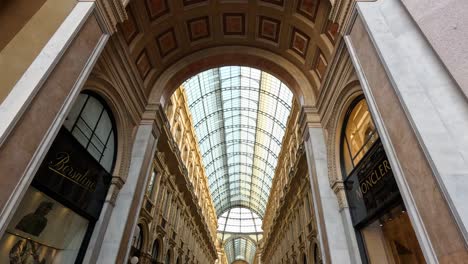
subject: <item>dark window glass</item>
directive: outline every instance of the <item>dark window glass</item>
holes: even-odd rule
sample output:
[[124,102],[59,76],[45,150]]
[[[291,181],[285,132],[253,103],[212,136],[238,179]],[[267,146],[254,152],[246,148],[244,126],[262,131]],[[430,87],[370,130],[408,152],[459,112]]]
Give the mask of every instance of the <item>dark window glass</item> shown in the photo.
[[114,124],[111,113],[103,102],[103,101],[89,94],[83,93],[79,95],[77,100],[64,123],[64,127],[69,130],[72,134],[105,169],[110,173],[113,166],[116,151],[115,144],[115,139]]
[[156,240],[155,240],[153,245],[152,254],[152,258],[153,262],[157,261],[159,253],[159,242]]

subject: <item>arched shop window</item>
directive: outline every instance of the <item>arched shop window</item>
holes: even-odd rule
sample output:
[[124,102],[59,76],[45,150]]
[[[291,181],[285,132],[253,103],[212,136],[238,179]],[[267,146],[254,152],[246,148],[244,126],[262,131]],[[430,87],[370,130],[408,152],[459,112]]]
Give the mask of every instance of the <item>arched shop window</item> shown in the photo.
[[83,93],[78,96],[78,98],[64,123],[64,127],[72,133],[72,134],[89,153],[110,173],[114,165],[116,150],[116,144],[115,125],[111,112],[103,100],[93,94],[87,93]]
[[423,255],[421,251],[415,234],[406,211],[388,159],[373,122],[365,99],[362,95],[352,103],[346,114],[343,125],[341,145],[341,155],[342,169],[344,176],[344,183],[352,220],[354,226],[363,263],[425,263]]
[[0,262],[14,256],[24,258],[39,263],[81,263],[86,253],[87,247],[95,225],[99,217],[112,177],[110,173],[114,165],[116,149],[115,127],[111,112],[104,102],[98,97],[90,93],[82,93],[78,97],[67,118],[53,141],[15,213],[0,241]]
[[376,130],[370,114],[366,100],[362,97],[360,97],[352,104],[345,118],[344,128],[342,134],[342,159],[345,172],[348,174],[352,171],[378,138],[378,134]]

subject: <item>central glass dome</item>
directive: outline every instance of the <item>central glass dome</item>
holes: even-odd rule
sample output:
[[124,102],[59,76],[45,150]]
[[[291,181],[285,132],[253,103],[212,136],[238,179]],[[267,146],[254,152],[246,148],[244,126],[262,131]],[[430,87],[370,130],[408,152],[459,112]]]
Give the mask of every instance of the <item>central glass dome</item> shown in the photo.
[[262,219],[257,214],[250,210],[246,208],[235,207],[235,208],[230,209],[221,215],[218,219],[218,232],[239,233],[244,233],[248,234],[255,233],[262,233],[263,231],[261,227],[262,225]]

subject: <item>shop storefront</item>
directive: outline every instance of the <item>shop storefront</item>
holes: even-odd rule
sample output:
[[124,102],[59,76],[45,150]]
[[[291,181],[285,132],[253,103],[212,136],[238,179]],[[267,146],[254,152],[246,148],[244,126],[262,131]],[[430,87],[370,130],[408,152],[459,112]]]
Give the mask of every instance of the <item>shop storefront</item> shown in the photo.
[[351,106],[346,115],[342,133],[341,150],[342,172],[346,175],[345,182],[346,192],[350,208],[353,223],[358,239],[362,259],[364,263],[383,263],[407,264],[425,263],[424,258],[404,205],[390,165],[376,130],[364,98],[360,96]]
[[51,146],[24,197],[19,205],[0,242],[0,263],[10,263],[14,264],[27,263],[41,264],[52,263],[76,263],[81,262],[85,252],[95,224],[99,217],[111,180],[110,172],[114,164],[116,142],[113,119],[103,101],[90,94],[81,94]]

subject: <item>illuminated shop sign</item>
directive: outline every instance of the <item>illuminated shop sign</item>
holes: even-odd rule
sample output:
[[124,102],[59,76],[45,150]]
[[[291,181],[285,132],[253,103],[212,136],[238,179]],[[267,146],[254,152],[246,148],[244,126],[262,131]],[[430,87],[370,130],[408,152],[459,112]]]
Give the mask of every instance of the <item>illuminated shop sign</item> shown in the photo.
[[37,173],[33,181],[34,186],[48,193],[52,193],[58,196],[92,218],[97,219],[103,204],[111,180],[111,176],[66,129],[62,128],[56,138]]
[[361,161],[354,169],[345,181],[346,190],[352,216],[353,222],[356,225],[370,219],[377,214],[379,210],[394,202],[399,196],[399,191],[395,181],[391,167],[380,140],[374,144]]

